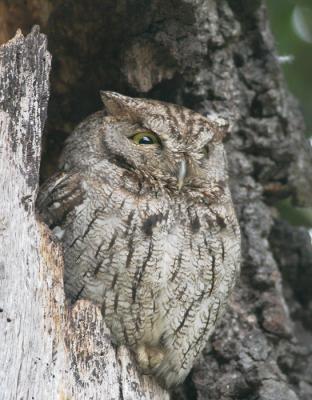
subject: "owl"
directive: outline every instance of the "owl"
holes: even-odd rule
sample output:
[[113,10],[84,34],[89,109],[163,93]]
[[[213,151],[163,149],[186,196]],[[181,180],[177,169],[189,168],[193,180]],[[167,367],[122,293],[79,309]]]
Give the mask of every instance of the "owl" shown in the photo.
[[158,101],[129,97],[113,92],[101,92],[106,110],[95,113],[82,122],[67,140],[60,162],[60,172],[49,180],[41,189],[37,201],[38,209],[44,220],[63,243],[65,268],[64,277],[65,293],[72,303],[82,298],[89,299],[101,307],[102,313],[116,343],[128,346],[133,352],[142,373],[155,375],[161,384],[168,388],[178,385],[184,380],[207,341],[222,314],[239,272],[240,262],[240,232],[229,189],[226,155],[222,141],[225,134],[222,124],[180,106]]

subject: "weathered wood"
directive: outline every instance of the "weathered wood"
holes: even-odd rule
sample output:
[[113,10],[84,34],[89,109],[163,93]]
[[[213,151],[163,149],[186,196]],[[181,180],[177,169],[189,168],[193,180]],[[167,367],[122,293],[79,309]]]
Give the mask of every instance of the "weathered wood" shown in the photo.
[[61,248],[44,225],[36,219],[34,205],[38,188],[42,130],[45,122],[49,90],[49,75],[51,58],[47,50],[46,37],[39,32],[35,27],[26,38],[20,32],[0,49],[0,206],[0,332],[1,336],[0,369],[0,398],[5,400],[26,399],[129,399],[164,400],[170,397],[152,378],[139,376],[131,356],[125,348],[116,349],[111,342],[110,334],[104,323],[99,309],[86,301],[79,302],[72,308],[65,304],[63,285],[63,265]]

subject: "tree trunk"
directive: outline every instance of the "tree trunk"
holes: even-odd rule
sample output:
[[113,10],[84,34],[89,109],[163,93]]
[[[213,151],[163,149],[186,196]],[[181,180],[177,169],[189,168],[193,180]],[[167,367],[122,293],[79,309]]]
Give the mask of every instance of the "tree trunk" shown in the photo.
[[1,399],[168,399],[166,392],[151,378],[139,376],[129,352],[123,347],[116,349],[111,343],[109,331],[105,326],[99,309],[86,301],[80,301],[72,308],[66,306],[64,299],[62,251],[46,227],[36,220],[34,205],[38,188],[42,129],[45,124],[49,87],[50,56],[46,48],[46,39],[36,27],[25,39],[19,31],[12,40],[2,47],[0,52],[1,96],[0,126],[1,130],[0,193],[1,214],[0,221],[1,249],[0,257],[1,287],[0,295],[1,315],[2,350],[0,354],[1,376]]
[[[217,113],[231,122],[231,134],[226,144],[234,199],[243,237],[243,258],[241,279],[232,296],[227,312],[184,385],[171,393],[171,399],[248,400],[307,400],[312,398],[312,316],[312,251],[310,238],[304,228],[295,228],[279,218],[276,205],[281,198],[291,197],[296,205],[309,206],[312,198],[311,148],[304,138],[304,126],[296,103],[286,90],[270,31],[264,2],[241,0],[157,0],[153,1],[69,0],[28,0],[27,4],[14,0],[9,3],[0,0],[5,21],[0,37],[8,37],[13,15],[18,15],[19,24],[26,29],[36,21],[47,35],[54,60],[51,76],[51,93],[41,169],[42,180],[55,171],[56,160],[64,139],[78,121],[101,107],[98,93],[100,89],[180,103],[204,114]],[[114,349],[98,309],[87,302],[79,302],[72,310],[64,303],[61,250],[48,231],[35,220],[34,204],[39,178],[40,136],[44,123],[48,93],[49,58],[44,37],[35,29],[26,39],[19,34],[1,49],[0,123],[1,129],[1,161],[0,224],[1,330],[5,336],[0,361],[4,368],[1,390],[5,399],[26,398],[165,399],[170,397],[149,377],[140,377],[126,349]],[[44,12],[38,12],[39,2]]]

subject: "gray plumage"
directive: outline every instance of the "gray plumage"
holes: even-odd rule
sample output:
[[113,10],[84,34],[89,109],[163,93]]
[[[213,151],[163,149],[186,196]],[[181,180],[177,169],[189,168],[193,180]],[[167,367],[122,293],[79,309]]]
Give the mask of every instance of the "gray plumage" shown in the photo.
[[239,272],[240,254],[240,233],[229,190],[226,156],[222,141],[224,133],[221,125],[181,106],[144,99],[135,99],[111,92],[103,92],[102,96],[109,116],[102,112],[95,113],[80,124],[68,139],[62,157],[60,174],[53,177],[42,187],[37,202],[39,210],[44,219],[63,241],[65,256],[65,292],[70,299],[88,298],[100,305],[107,325],[118,343],[124,343],[134,351],[138,363],[143,373],[154,373],[163,385],[171,387],[183,381],[206,343],[223,311]]

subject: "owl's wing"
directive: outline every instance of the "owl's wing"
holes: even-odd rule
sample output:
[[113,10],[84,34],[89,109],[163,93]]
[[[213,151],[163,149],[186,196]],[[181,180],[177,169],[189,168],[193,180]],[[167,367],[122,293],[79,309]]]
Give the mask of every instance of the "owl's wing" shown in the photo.
[[36,202],[37,211],[47,225],[51,228],[53,228],[58,225],[62,225],[65,219],[67,214],[83,201],[84,192],[82,185],[81,177],[79,173],[66,173],[62,172],[53,176],[40,188]]

